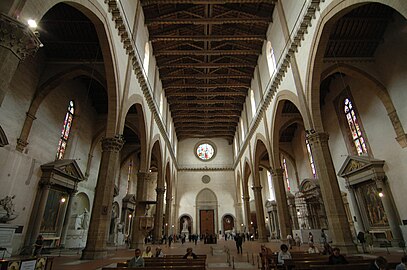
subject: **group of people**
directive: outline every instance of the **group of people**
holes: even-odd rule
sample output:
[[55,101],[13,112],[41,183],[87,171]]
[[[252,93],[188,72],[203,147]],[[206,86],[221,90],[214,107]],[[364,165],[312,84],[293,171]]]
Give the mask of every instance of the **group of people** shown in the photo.
[[[145,266],[145,262],[144,258],[160,258],[165,257],[165,256],[160,247],[156,247],[155,252],[156,253],[153,253],[150,246],[147,246],[145,250],[146,251],[141,252],[140,248],[135,249],[135,256],[128,262],[128,266],[129,268],[134,267],[143,267]],[[193,251],[193,249],[189,247],[188,249],[187,247],[186,253],[183,257],[183,259],[197,259],[198,257]]]
[[[328,259],[327,264],[332,265],[344,264],[348,264],[346,257],[341,254],[339,248],[335,247],[336,248],[330,248],[326,254],[329,255]],[[277,258],[277,263],[284,266],[285,260],[292,259],[292,256],[289,250],[289,248],[286,244],[282,244],[278,253]],[[383,270],[387,269],[388,265],[387,260],[383,257],[379,255],[369,266],[369,270]],[[264,268],[265,265],[269,256],[266,255],[273,254],[270,248],[269,248],[262,244],[260,255],[262,259],[262,264]],[[397,265],[396,270],[407,270],[406,263],[407,265],[407,256],[403,256],[401,259],[401,263]],[[310,254],[321,253],[317,247],[315,246],[313,242],[309,242],[309,246],[308,253]],[[324,251],[329,244],[326,241],[324,244]]]

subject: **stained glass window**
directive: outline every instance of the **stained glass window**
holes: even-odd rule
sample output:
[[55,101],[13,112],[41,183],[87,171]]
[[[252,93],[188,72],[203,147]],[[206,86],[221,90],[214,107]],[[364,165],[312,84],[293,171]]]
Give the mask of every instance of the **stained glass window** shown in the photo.
[[211,159],[214,155],[215,154],[215,150],[213,146],[211,144],[207,143],[202,143],[201,145],[200,143],[196,149],[196,153],[199,159],[206,161]]
[[127,183],[127,190],[126,194],[129,194],[130,192],[129,188],[130,190],[130,186],[131,180],[133,169],[133,162],[132,158],[129,162],[128,170]]
[[65,117],[60,139],[58,144],[58,148],[56,156],[57,161],[58,160],[63,159],[67,145],[68,140],[72,125],[74,114],[74,101],[71,100],[68,105],[68,107],[67,112]]
[[308,140],[306,139],[305,141],[308,154],[310,166],[311,166],[312,173],[314,178],[316,178],[316,171],[314,162],[312,154],[310,145]]
[[368,153],[364,138],[355,111],[353,107],[353,105],[349,98],[344,99],[344,110],[346,118],[354,145],[359,156],[360,155],[366,154]]
[[287,167],[286,160],[283,156],[283,163],[284,173],[284,177],[287,183],[287,190],[290,191],[290,186],[288,172]]

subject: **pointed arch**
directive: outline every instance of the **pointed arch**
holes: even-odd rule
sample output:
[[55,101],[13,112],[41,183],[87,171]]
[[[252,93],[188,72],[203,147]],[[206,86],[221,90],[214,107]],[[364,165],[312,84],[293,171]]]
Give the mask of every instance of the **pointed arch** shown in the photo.
[[393,102],[388,92],[386,87],[377,79],[368,73],[354,66],[344,63],[338,63],[327,68],[321,75],[321,81],[333,74],[337,72],[344,74],[358,80],[363,81],[364,84],[369,86],[371,86],[367,88],[374,93],[379,99],[382,103],[393,126],[396,136],[397,140],[403,148],[407,146],[406,136],[403,125],[399,119],[398,114],[396,110]]
[[[320,15],[316,25],[313,39],[311,43],[310,57],[308,59],[306,76],[305,81],[306,97],[308,101],[309,110],[311,114],[311,118],[312,128],[318,132],[322,132],[323,130],[322,118],[320,108],[320,84],[322,80],[322,74],[324,65],[323,61],[324,55],[330,36],[329,34],[337,20],[350,11],[364,4],[368,4],[373,2],[382,4],[390,7],[400,13],[403,17],[407,19],[407,6],[403,4],[403,0],[376,0],[372,1],[360,0],[333,0],[323,11]],[[307,129],[311,128],[306,124]]]

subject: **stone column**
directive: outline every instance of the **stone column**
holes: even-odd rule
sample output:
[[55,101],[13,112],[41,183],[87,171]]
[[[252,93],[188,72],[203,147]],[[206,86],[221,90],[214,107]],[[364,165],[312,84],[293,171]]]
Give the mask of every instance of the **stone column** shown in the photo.
[[245,213],[246,224],[246,232],[251,232],[251,228],[250,211],[250,201],[249,203],[250,198],[247,194],[246,196],[243,196],[243,200]]
[[252,187],[252,188],[254,192],[256,211],[256,215],[258,230],[258,238],[259,242],[267,242],[267,237],[265,224],[265,220],[263,203],[261,191],[262,187],[260,186],[254,186],[256,187]]
[[146,182],[149,176],[150,178],[150,173],[144,172],[138,172],[137,175],[137,183],[136,202],[136,206],[134,214],[133,223],[133,228],[131,238],[131,242],[130,246],[133,250],[133,248],[138,248],[142,249],[144,244],[145,232],[141,230],[140,225],[140,218],[145,216],[146,204],[145,202],[147,194],[146,189],[147,187]]
[[63,247],[65,246],[67,232],[69,227],[69,223],[71,214],[73,197],[75,196],[76,192],[77,191],[74,191],[69,194],[69,196],[67,206],[67,210],[64,219],[63,226],[60,241],[60,246]]
[[153,240],[154,238],[155,243],[159,243],[159,242],[162,238],[163,218],[164,197],[165,189],[164,187],[158,187],[156,188],[157,198],[156,209],[154,223]]
[[403,238],[402,239],[402,234],[400,228],[400,223],[392,197],[384,176],[382,177],[377,177],[373,179],[376,183],[378,190],[382,192],[381,200],[387,217],[392,234],[393,238],[392,241],[392,245],[398,247],[400,242]]
[[0,107],[6,94],[9,90],[9,85],[14,74],[17,69],[19,62],[24,60],[28,55],[34,55],[40,46],[41,42],[28,27],[28,26],[0,12],[0,64]]
[[243,203],[239,202],[234,205],[235,207],[236,219],[235,224],[235,228],[236,232],[244,232],[242,231],[243,227],[242,224],[244,223],[243,218],[242,204]]
[[361,231],[365,231],[366,229],[364,225],[364,222],[361,215],[359,206],[357,202],[356,197],[355,191],[353,186],[349,185],[349,183],[347,183],[346,188],[348,189],[351,201],[354,209],[354,213],[357,220],[356,230],[357,232]]
[[88,233],[88,236],[86,246],[82,253],[82,259],[92,259],[107,258],[107,242],[109,234],[110,221],[111,217],[116,173],[117,173],[119,153],[124,143],[123,139],[119,136],[112,138],[104,138],[102,141],[102,154],[93,206]]
[[170,195],[168,190],[167,193],[166,199],[165,216],[165,224],[164,233],[168,238],[169,234],[169,229],[172,224],[171,219],[171,211],[172,197],[171,193]]
[[281,239],[285,240],[288,234],[292,235],[292,231],[288,205],[286,197],[286,193],[283,174],[284,170],[280,168],[272,170],[273,174],[272,175],[273,184],[275,188],[275,194],[277,207],[277,211],[280,231],[279,229]]
[[45,210],[48,197],[50,189],[50,185],[48,184],[41,184],[40,182],[40,191],[39,189],[40,197],[39,203],[37,209],[33,209],[33,213],[36,217],[33,225],[33,229],[31,234],[30,239],[29,245],[32,246],[35,242],[40,232],[41,225]]
[[342,198],[342,197],[331,156],[328,143],[329,135],[326,133],[317,133],[313,131],[307,133],[307,138],[309,141],[314,159],[318,176],[322,197],[326,211],[328,222],[330,235],[332,236],[333,246],[339,247],[343,253],[353,253],[357,252],[356,246],[354,245]]

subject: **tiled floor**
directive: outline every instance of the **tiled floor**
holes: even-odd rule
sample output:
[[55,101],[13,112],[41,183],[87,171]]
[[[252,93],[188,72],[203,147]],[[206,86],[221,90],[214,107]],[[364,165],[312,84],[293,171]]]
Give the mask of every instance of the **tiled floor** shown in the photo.
[[[216,244],[205,244],[198,242],[197,246],[188,242],[184,244],[177,243],[173,243],[171,247],[161,245],[164,254],[185,254],[186,247],[193,247],[195,254],[207,254],[207,270],[241,269],[253,270],[259,268],[259,261],[258,254],[261,244],[256,241],[246,242],[243,243],[243,254],[238,254],[233,240],[226,241],[222,239]],[[51,255],[55,256],[53,270],[97,270],[107,266],[115,267],[117,262],[124,261],[131,258],[134,254],[134,250],[119,248],[110,248],[108,258],[99,260],[80,260],[80,252],[73,250],[65,250]],[[376,249],[374,255],[383,255],[390,261],[394,262],[399,261],[404,252],[400,249],[391,249],[388,255],[386,249]],[[273,241],[265,244],[273,251],[277,251],[280,245],[280,241]],[[306,250],[308,246],[304,245],[300,248],[294,247],[294,250]],[[155,245],[151,245],[154,251]],[[227,256],[228,249],[230,256]]]

